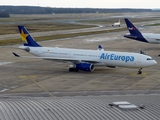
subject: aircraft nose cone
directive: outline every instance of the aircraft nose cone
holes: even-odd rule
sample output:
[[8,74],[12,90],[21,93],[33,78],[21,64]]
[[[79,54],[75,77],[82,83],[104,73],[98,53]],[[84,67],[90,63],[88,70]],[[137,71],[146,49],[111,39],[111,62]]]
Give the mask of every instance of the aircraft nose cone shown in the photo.
[[158,64],[156,63],[158,62],[154,60],[153,59],[151,64],[154,65]]
[[153,65],[157,64],[157,63],[154,59],[153,61]]
[[158,63],[154,60],[151,60],[148,62],[148,66],[152,66],[157,64]]

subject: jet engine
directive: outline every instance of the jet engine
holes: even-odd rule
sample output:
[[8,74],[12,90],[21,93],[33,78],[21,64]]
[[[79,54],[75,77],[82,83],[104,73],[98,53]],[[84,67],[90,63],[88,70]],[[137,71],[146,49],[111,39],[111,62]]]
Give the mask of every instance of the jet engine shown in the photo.
[[75,68],[79,70],[86,71],[94,71],[94,65],[89,63],[79,63],[75,65]]

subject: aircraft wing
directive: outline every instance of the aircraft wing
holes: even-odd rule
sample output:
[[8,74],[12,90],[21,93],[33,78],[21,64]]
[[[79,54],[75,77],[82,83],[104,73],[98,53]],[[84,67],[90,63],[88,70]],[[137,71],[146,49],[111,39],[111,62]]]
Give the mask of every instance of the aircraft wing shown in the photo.
[[74,63],[86,62],[93,63],[93,64],[96,63],[100,63],[94,60],[89,60],[74,58],[64,58],[50,57],[41,57],[27,56],[21,56],[13,52],[13,54],[15,57],[26,58],[40,59],[48,60],[53,61],[51,60],[56,61],[64,61],[68,62],[66,61]]

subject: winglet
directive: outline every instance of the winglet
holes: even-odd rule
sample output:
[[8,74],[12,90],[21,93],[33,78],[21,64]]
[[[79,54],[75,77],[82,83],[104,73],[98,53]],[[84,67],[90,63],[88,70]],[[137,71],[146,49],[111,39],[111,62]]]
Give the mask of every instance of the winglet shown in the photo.
[[102,46],[100,45],[99,44],[98,49],[102,49]]
[[103,51],[104,50],[101,45],[98,45],[98,49],[96,49],[101,51],[102,50]]
[[19,55],[13,52],[13,55],[16,57],[21,57]]

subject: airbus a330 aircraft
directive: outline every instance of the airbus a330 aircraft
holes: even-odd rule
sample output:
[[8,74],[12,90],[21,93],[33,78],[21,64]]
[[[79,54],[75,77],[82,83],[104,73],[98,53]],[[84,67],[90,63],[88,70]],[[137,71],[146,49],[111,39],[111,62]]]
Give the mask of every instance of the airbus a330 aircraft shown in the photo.
[[123,19],[125,20],[128,30],[129,30],[130,34],[126,35],[124,35],[124,37],[136,40],[142,42],[144,42],[154,44],[160,44],[160,34],[146,33],[142,33],[130,22],[127,18]]
[[18,26],[23,43],[24,41],[24,46],[19,46],[19,48],[28,52],[36,56],[19,56],[18,54],[14,53],[13,53],[16,57],[27,58],[40,58],[40,59],[63,62],[69,62],[73,64],[73,67],[71,67],[70,66],[69,71],[76,71],[80,70],[85,71],[94,71],[94,67],[95,65],[99,65],[111,67],[122,67],[139,68],[139,69],[138,73],[141,74],[142,72],[142,68],[151,66],[156,64],[157,62],[154,60],[149,56],[137,53],[121,52],[108,51],[104,51],[102,47],[100,45],[97,50],[74,49],[66,48],[61,48],[55,47],[57,48],[47,47],[43,47],[38,44],[32,37],[24,26]]
[[119,21],[116,23],[112,24],[112,26],[119,26],[120,28],[120,18]]

